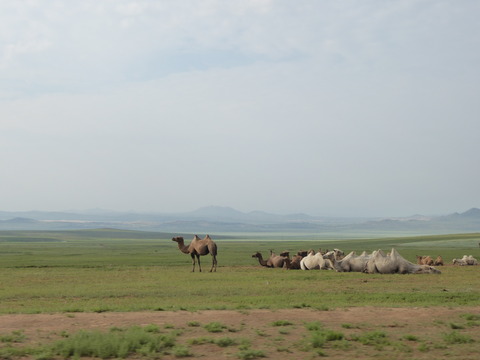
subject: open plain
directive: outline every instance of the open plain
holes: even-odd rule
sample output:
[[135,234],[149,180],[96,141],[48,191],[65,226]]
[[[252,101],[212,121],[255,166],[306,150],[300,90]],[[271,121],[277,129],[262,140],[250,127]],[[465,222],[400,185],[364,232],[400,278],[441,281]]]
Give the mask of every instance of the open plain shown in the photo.
[[[273,236],[248,238],[212,236],[219,248],[217,273],[191,272],[191,260],[164,234],[106,230],[60,232],[1,232],[0,237],[0,357],[8,359],[105,358],[154,358],[251,359],[255,358],[308,359],[323,356],[334,359],[355,357],[359,359],[425,359],[429,358],[476,359],[480,350],[480,286],[478,266],[451,266],[451,259],[468,253],[478,258],[480,234],[466,234],[418,237],[341,240],[306,238],[277,239]],[[390,275],[273,269],[262,267],[251,257],[252,253],[289,250],[292,254],[298,250],[319,247],[358,251],[395,248],[412,263],[417,255],[441,256],[447,261],[440,275]],[[120,352],[105,352],[107,348],[140,336],[134,330],[163,345],[157,348],[144,339],[142,344]],[[210,269],[209,255],[202,257],[203,269]],[[93,349],[93,343],[103,351]],[[82,343],[82,336],[90,339]]]

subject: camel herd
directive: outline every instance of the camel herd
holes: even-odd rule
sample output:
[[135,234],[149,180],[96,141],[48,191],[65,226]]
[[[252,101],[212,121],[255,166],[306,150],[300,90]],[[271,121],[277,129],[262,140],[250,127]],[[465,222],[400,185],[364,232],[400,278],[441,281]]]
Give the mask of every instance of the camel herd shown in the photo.
[[[381,250],[377,250],[369,254],[365,251],[359,256],[353,251],[345,256],[343,251],[336,249],[329,251],[300,251],[291,258],[289,252],[285,251],[277,255],[271,250],[268,258],[264,259],[260,252],[253,253],[252,258],[256,258],[261,266],[272,268],[277,268],[309,270],[334,270],[338,272],[358,272],[388,274],[438,274],[442,272],[434,267],[444,265],[442,257],[438,256],[435,260],[429,256],[417,256],[417,264],[412,263],[401,256],[396,249],[392,248],[390,252],[386,254]],[[192,272],[194,272],[197,261],[200,273],[201,271],[200,256],[211,254],[213,263],[209,272],[216,271],[217,265],[217,245],[207,234],[203,240],[195,234],[193,239],[189,245],[185,245],[184,238],[179,236],[171,239],[178,244],[180,252],[191,255],[192,261]],[[478,261],[471,255],[465,255],[460,259],[453,259],[453,265],[478,265]]]
[[421,264],[414,264],[402,257],[394,247],[387,255],[381,250],[374,251],[370,254],[364,251],[362,254],[358,255],[353,251],[345,256],[342,250],[336,249],[326,252],[310,250],[309,252],[300,251],[290,260],[288,251],[283,252],[279,255],[275,255],[272,250],[269,259],[264,260],[259,252],[251,255],[259,260],[260,265],[268,267],[282,267],[288,269],[317,270],[334,270],[338,272],[358,272],[388,274],[392,274],[396,273],[403,274],[439,274],[442,272],[431,265]]

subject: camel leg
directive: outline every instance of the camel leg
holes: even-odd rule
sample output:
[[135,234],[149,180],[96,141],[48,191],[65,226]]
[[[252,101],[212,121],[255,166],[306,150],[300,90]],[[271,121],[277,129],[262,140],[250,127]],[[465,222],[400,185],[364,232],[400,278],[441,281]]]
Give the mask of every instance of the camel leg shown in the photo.
[[212,255],[212,267],[210,271],[211,273],[213,269],[214,272],[216,272],[217,263],[216,256],[214,255]]
[[195,270],[195,255],[193,254],[191,254],[192,262],[192,267],[193,265],[192,272],[196,271]]
[[202,272],[200,261],[200,255],[197,254],[197,259],[199,270],[199,272]]

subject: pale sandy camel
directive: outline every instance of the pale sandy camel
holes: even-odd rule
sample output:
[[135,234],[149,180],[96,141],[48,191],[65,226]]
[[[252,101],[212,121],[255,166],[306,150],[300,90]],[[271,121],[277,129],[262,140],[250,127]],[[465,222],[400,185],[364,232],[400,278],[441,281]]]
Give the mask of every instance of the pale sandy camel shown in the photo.
[[211,239],[209,235],[206,235],[204,239],[202,239],[195,235],[194,238],[189,245],[184,245],[184,237],[175,237],[171,240],[178,243],[178,247],[180,251],[186,254],[190,254],[192,259],[192,266],[193,264],[192,272],[196,271],[195,270],[195,264],[197,260],[200,273],[202,271],[200,261],[200,256],[206,255],[210,253],[212,257],[212,266],[209,272],[216,272],[217,264],[217,246],[215,242]]
[[461,266],[470,265],[478,265],[478,261],[471,255],[465,255],[460,259],[453,259],[453,264],[456,265],[456,264]]
[[353,251],[348,254],[341,260],[336,260],[336,257],[331,258],[334,268],[338,272],[365,272],[366,265],[371,256],[364,251],[361,255],[358,255]]
[[300,266],[302,270],[313,270],[317,269],[326,270],[333,269],[332,261],[328,258],[324,258],[321,252],[315,253],[315,250],[310,250],[307,255],[307,256],[301,259]]
[[374,251],[366,266],[366,272],[370,273],[391,274],[440,274],[440,271],[431,266],[414,264],[403,258],[394,247],[389,254],[385,255],[382,250]]

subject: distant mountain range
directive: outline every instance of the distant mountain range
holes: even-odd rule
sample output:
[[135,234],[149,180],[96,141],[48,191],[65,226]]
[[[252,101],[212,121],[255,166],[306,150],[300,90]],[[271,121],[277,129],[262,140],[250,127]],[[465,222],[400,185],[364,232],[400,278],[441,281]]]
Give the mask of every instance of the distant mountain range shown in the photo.
[[210,206],[201,208],[191,212],[162,214],[126,212],[117,212],[98,209],[85,211],[59,212],[34,211],[24,212],[16,212],[0,211],[0,230],[68,230],[104,228],[185,233],[229,233],[236,232],[240,233],[255,232],[319,234],[335,236],[344,235],[360,237],[364,236],[398,234],[430,234],[480,232],[480,209],[474,208],[464,212],[440,216],[430,216],[418,215],[401,218],[350,218],[316,217],[301,213],[297,214],[281,215],[258,211],[245,213],[229,207]]

